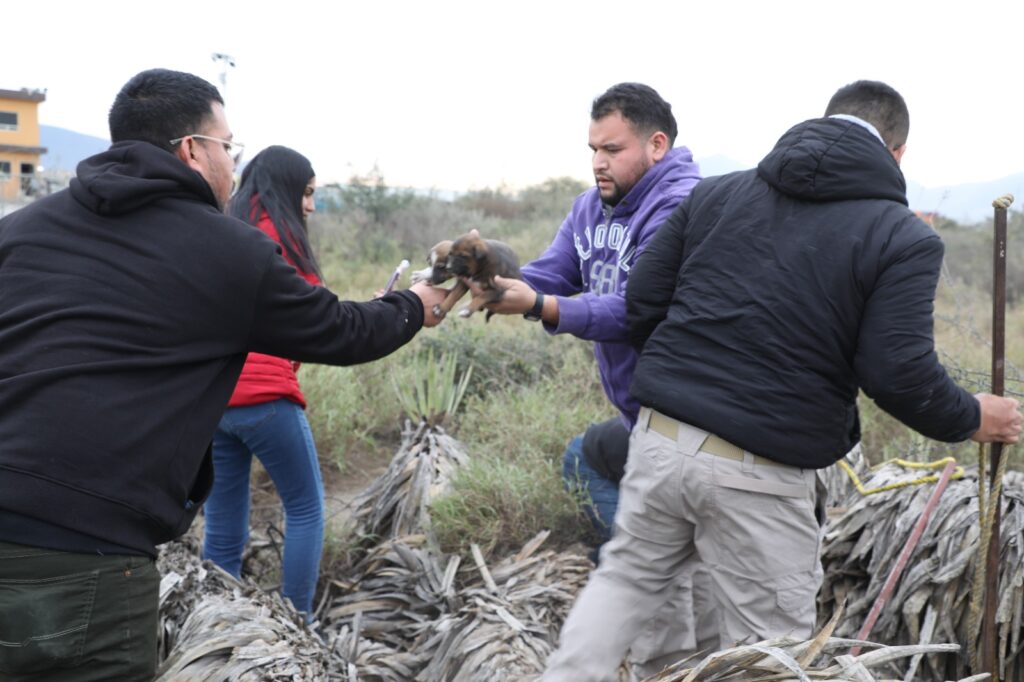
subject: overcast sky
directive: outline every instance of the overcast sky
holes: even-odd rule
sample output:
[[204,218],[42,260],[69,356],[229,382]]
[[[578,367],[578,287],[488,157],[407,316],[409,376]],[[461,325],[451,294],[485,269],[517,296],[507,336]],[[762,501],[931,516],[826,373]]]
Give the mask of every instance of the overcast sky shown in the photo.
[[135,72],[157,66],[193,72],[219,85],[220,68],[210,54],[225,53],[236,59],[225,88],[229,124],[249,155],[270,144],[286,144],[311,157],[320,182],[343,181],[378,164],[389,184],[459,190],[507,184],[513,189],[564,174],[590,180],[587,134],[590,100],[613,83],[632,79],[654,86],[672,105],[680,126],[679,141],[700,157],[723,155],[753,166],[791,124],[820,115],[838,86],[863,78],[884,80],[902,92],[911,110],[911,135],[903,166],[908,178],[928,186],[986,181],[1024,170],[1024,2],[775,1],[621,2],[558,0],[297,3],[248,1],[150,3],[134,2],[7,2],[0,15],[4,28],[0,89],[47,88],[47,99],[40,109],[41,123],[107,138],[106,113],[117,91]]

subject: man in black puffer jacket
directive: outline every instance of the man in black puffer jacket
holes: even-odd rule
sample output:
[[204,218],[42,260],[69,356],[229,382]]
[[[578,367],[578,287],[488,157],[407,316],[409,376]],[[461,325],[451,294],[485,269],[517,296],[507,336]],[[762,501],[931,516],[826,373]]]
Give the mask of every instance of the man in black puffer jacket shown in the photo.
[[830,101],[825,118],[806,121],[789,130],[756,169],[702,181],[663,226],[631,273],[626,294],[631,340],[642,352],[631,389],[643,407],[633,435],[614,536],[567,622],[547,679],[610,679],[633,630],[662,598],[679,566],[695,551],[710,569],[723,647],[743,638],[759,640],[782,635],[809,636],[814,625],[816,592],[821,582],[819,510],[814,471],[838,460],[860,439],[856,402],[859,387],[894,417],[934,439],[1017,442],[1022,427],[1016,401],[985,394],[974,396],[954,384],[938,361],[933,344],[933,301],[943,255],[941,239],[908,209],[900,164],[910,124],[903,97],[883,83],[861,81],[842,88]]

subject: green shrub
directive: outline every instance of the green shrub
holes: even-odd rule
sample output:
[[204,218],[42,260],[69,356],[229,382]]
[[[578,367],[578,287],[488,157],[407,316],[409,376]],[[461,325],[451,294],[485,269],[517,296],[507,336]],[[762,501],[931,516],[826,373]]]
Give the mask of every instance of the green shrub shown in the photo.
[[429,347],[426,351],[418,353],[403,371],[397,370],[392,374],[392,384],[396,395],[406,415],[415,422],[427,422],[431,427],[448,423],[454,416],[465,394],[467,385],[472,375],[472,363],[459,370],[459,364],[454,356],[448,353],[435,354]]
[[552,346],[552,353],[558,353],[562,363],[558,369],[534,384],[511,385],[500,391],[469,397],[458,426],[457,435],[466,445],[471,455],[475,452],[500,452],[505,458],[544,460],[560,463],[565,447],[571,438],[584,430],[589,423],[607,419],[617,412],[605,396],[587,343],[569,338],[557,340],[560,351]]
[[432,523],[442,549],[447,552],[465,552],[471,543],[478,543],[484,552],[501,554],[518,549],[541,530],[548,529],[552,532],[549,542],[556,545],[578,540],[584,530],[575,501],[563,488],[558,470],[553,463],[510,461],[495,453],[477,454],[456,476],[450,493],[434,501],[431,507]]
[[405,362],[407,350],[403,349],[385,360],[349,368],[317,365],[304,366],[300,373],[300,380],[307,399],[307,413],[321,459],[344,473],[353,462],[359,467],[376,465],[388,459],[400,441],[402,408],[395,396],[391,382],[391,366]]
[[450,320],[441,325],[436,332],[422,337],[421,343],[424,347],[449,356],[456,360],[460,374],[472,367],[473,371],[467,390],[467,396],[483,396],[513,385],[529,385],[544,377],[550,376],[563,362],[552,345],[552,340],[539,325],[530,325],[516,319],[506,320],[496,317],[486,324],[480,321],[480,316],[466,320],[453,316]]
[[[993,246],[993,220],[989,218],[984,221],[971,225],[960,225],[948,220],[941,220],[935,227],[942,238],[946,248],[945,266],[952,280],[967,287],[987,293],[992,292]],[[1010,210],[1007,216],[1006,269],[1006,290],[1007,302],[1012,306],[1018,303],[1024,293],[1024,211]]]
[[561,363],[551,374],[530,384],[510,385],[494,393],[470,397],[457,426],[457,437],[466,447],[472,462],[455,476],[451,491],[432,505],[433,526],[447,551],[464,551],[471,542],[496,553],[519,546],[542,529],[552,530],[550,542],[555,547],[588,538],[589,524],[581,515],[578,500],[564,490],[561,478],[562,456],[569,441],[590,423],[604,420],[617,413],[604,395],[587,343],[574,339],[556,339]]

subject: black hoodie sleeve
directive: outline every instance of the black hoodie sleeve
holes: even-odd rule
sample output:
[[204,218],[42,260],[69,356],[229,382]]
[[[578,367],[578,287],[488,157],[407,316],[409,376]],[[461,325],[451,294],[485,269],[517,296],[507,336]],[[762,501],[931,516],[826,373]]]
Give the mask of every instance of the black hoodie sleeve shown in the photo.
[[294,269],[274,252],[268,262],[255,302],[249,346],[250,350],[301,361],[338,365],[350,365],[372,361],[388,355],[412,339],[423,325],[424,314],[420,298],[410,291],[395,292],[368,302],[342,301],[326,288],[311,285],[295,273]]
[[690,202],[688,197],[674,211],[662,227],[657,231],[644,251],[639,255],[627,281],[626,304],[629,341],[640,352],[647,340],[665,317],[672,301],[683,257],[684,236],[688,220],[687,210]]
[[936,234],[932,233],[899,250],[879,273],[876,283],[867,301],[862,319],[854,365],[861,387],[883,409],[905,424],[928,437],[947,442],[967,440],[980,427],[980,408],[977,400],[968,392],[955,384],[939,361],[934,347],[933,330],[934,297],[945,247]]

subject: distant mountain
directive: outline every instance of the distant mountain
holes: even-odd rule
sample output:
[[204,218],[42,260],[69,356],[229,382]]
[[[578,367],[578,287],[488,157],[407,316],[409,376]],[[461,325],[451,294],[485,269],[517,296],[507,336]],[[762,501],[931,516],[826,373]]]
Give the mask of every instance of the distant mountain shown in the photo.
[[920,211],[937,213],[963,224],[977,223],[993,217],[992,201],[1008,192],[1013,194],[1018,199],[1013,208],[1020,210],[1020,201],[1024,199],[1024,172],[985,182],[928,188],[908,179],[907,197],[911,208]]
[[43,168],[49,171],[66,171],[73,172],[80,161],[99,152],[106,150],[110,144],[109,140],[86,135],[62,128],[44,125],[40,125],[40,144],[48,150],[42,159]]
[[[957,185],[942,186],[930,188],[908,179],[907,195],[910,207],[915,210],[930,213],[935,212],[962,224],[978,223],[992,217],[992,201],[1008,192],[1014,194],[1018,202],[1024,202],[1024,172],[989,181]],[[753,167],[722,155],[714,155],[697,159],[704,177],[720,175]],[[1016,203],[1013,208],[1020,210],[1022,203]]]
[[702,176],[707,177],[722,175],[736,171],[750,169],[751,165],[742,163],[724,155],[712,155],[712,156],[695,159],[699,165]]

